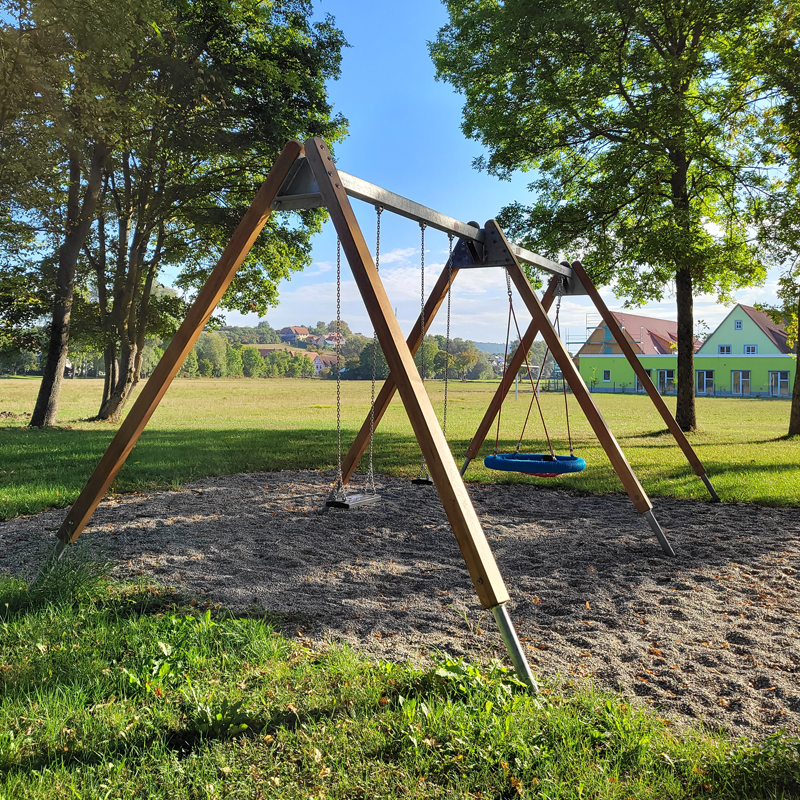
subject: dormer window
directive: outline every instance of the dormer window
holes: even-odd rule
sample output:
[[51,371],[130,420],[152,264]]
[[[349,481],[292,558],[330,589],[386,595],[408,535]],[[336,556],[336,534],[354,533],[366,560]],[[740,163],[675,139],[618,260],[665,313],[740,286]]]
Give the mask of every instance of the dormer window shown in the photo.
[[737,330],[742,330],[743,325],[743,321],[740,319],[736,319],[738,320],[734,320],[734,329]]
[[731,355],[731,345],[718,345],[718,355]]

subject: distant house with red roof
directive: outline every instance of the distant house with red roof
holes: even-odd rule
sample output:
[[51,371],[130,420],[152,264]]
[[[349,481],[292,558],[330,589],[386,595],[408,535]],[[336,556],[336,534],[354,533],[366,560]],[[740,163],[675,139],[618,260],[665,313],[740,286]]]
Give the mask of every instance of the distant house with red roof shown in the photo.
[[279,332],[280,337],[282,342],[286,342],[290,344],[295,344],[299,341],[304,341],[310,336],[308,329],[303,326],[292,326],[282,328]]
[[[787,342],[786,326],[775,323],[769,315],[752,307],[738,304],[704,342],[695,341],[695,393],[700,396],[759,396],[790,397],[796,369],[796,360]],[[636,315],[625,312],[612,312],[640,361],[661,393],[675,393],[677,370],[677,322]],[[593,391],[644,391],[606,324],[600,324],[592,331],[576,357],[582,377]]]
[[787,343],[786,325],[775,323],[769,315],[750,306],[738,304],[706,340],[695,356],[696,382],[695,390],[698,395],[722,395],[790,397],[797,367],[796,356]]
[[[633,350],[661,393],[674,393],[677,370],[677,325],[675,321],[637,315],[626,312],[612,312]],[[644,390],[608,327],[603,322],[592,331],[575,357],[584,381],[595,391],[640,392]],[[695,340],[695,353],[701,347],[701,341]]]

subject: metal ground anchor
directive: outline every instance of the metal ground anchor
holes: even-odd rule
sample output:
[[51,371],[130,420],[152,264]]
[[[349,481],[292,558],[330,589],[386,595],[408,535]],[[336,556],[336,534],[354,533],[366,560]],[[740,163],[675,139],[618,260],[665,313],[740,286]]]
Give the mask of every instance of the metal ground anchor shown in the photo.
[[526,656],[519,640],[515,629],[511,620],[505,602],[491,608],[506,647],[518,678],[532,689],[536,694],[540,690],[533,675]]
[[674,557],[675,553],[664,532],[656,518],[652,509],[651,509],[643,513],[660,544],[664,553],[669,556]]
[[711,483],[707,475],[705,473],[700,476],[705,485],[712,497],[712,501],[717,503],[722,502],[716,491],[714,487]]

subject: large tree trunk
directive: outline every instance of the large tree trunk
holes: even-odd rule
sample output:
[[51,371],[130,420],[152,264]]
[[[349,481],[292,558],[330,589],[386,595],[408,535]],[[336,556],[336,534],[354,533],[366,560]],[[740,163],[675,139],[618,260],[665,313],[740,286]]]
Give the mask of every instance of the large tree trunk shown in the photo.
[[35,408],[29,424],[35,427],[43,427],[55,424],[62,381],[68,353],[69,333],[76,267],[79,255],[90,228],[100,194],[102,170],[109,152],[105,145],[95,144],[87,184],[82,204],[80,200],[80,153],[72,152],[69,157],[70,179],[67,206],[67,221],[65,239],[59,250],[58,267],[47,357]]
[[692,259],[689,244],[691,240],[690,202],[688,188],[688,160],[685,152],[679,149],[670,153],[670,159],[673,165],[673,172],[670,180],[673,206],[677,223],[684,233],[684,241],[675,253],[676,269],[677,341],[677,393],[676,420],[682,431],[688,432],[696,429],[696,417],[694,383],[694,333]]
[[[789,424],[788,435],[793,436],[800,435],[800,331],[798,331],[796,347],[797,358],[795,364],[796,373],[794,382]],[[798,300],[798,325],[800,328],[800,297]]]
[[677,376],[677,397],[676,420],[682,430],[688,432],[696,429],[696,416],[694,382],[694,341],[692,276],[688,269],[676,272],[676,296],[678,323]]

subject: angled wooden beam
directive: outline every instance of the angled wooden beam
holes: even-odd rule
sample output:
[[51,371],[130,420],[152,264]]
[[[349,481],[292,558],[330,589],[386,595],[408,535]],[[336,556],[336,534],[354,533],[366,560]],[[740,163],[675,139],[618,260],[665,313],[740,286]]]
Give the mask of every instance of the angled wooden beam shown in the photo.
[[306,156],[316,179],[325,205],[328,209],[377,336],[446,513],[480,601],[485,608],[493,608],[508,601],[509,595],[475,511],[451,454],[435,413],[378,274],[328,147],[321,138],[313,138],[305,143]]
[[616,319],[605,303],[580,262],[576,261],[572,265],[574,275],[582,284],[639,380],[695,472],[703,481],[715,502],[721,501],[708,477],[705,468],[678,424],[638,358]]
[[247,255],[271,213],[270,206],[295,160],[304,153],[302,144],[292,141],[285,146],[217,263],[161,359],[136,400],[91,476],[70,510],[57,535],[61,543],[60,549],[77,539],[123,465],[147,423],[163,397],[239,267]]
[[653,513],[650,500],[632,469],[612,432],[601,414],[565,346],[560,339],[531,286],[503,232],[493,219],[485,224],[487,242],[508,259],[510,276],[533,318],[539,325],[542,335],[571,390],[638,512],[645,515],[665,554],[675,555]]
[[[384,382],[374,402],[374,423],[371,423],[371,414],[368,415],[345,457],[342,465],[343,483],[347,484],[369,444],[371,429],[376,429],[396,392],[394,377],[391,372]],[[459,268],[455,267],[449,268],[446,263],[424,306],[425,333],[427,333],[450,288]],[[422,322],[419,316],[406,340],[407,346],[413,358],[421,344],[422,340],[421,330]]]
[[[461,469],[461,476],[465,474],[470,462],[476,457],[510,389],[513,379],[524,363],[526,354],[532,345],[539,330],[539,325],[536,320],[532,320],[522,337],[520,344],[504,371],[504,375],[488,408],[466,452],[466,457]],[[558,288],[561,278],[553,277],[549,284],[541,302],[543,310],[547,313],[550,309]]]

